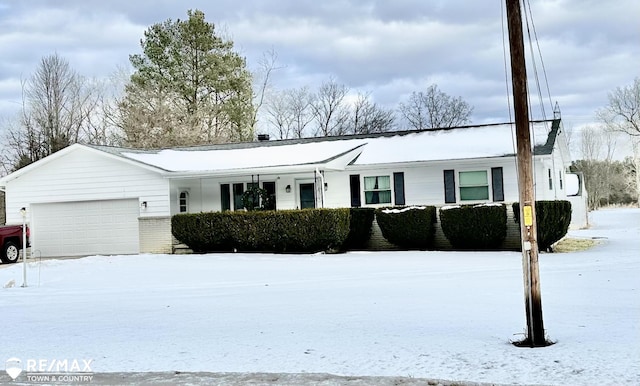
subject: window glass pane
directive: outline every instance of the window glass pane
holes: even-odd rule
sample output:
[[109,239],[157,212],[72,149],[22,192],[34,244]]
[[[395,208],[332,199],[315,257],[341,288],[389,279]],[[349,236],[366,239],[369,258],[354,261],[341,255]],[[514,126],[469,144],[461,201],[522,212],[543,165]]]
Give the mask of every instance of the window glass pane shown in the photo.
[[487,172],[485,171],[473,171],[469,172],[459,172],[459,182],[461,187],[466,186],[477,186],[488,185]]
[[384,190],[392,188],[391,187],[390,180],[390,176],[379,176],[381,177],[377,177],[378,181],[378,189]]
[[231,209],[230,192],[230,185],[228,184],[221,184],[221,209],[222,211],[229,210]]
[[376,176],[374,177],[364,177],[365,193],[365,204],[378,204],[391,203],[391,180],[390,176]]
[[460,200],[488,200],[489,198],[488,185],[483,187],[460,187]]
[[276,208],[276,191],[275,182],[263,182],[263,189],[265,189],[267,196],[266,202],[263,202],[262,205],[264,209],[271,210],[275,210]]
[[368,191],[366,192],[365,193],[365,200],[366,204],[377,204],[378,198],[378,192]]
[[391,203],[391,191],[389,190],[385,190],[387,191],[382,191],[378,192],[379,194],[379,203]]
[[365,193],[365,200],[366,204],[380,204],[391,203],[391,191],[369,191]]
[[233,190],[234,206],[234,210],[240,210],[244,208],[244,205],[242,201],[242,196],[244,192],[244,184],[242,183],[235,183],[237,184],[233,184]]
[[180,193],[179,200],[179,210],[182,214],[183,213],[188,211],[188,193],[183,191],[183,192]]
[[364,177],[364,189],[367,190],[374,190],[377,182],[377,177]]

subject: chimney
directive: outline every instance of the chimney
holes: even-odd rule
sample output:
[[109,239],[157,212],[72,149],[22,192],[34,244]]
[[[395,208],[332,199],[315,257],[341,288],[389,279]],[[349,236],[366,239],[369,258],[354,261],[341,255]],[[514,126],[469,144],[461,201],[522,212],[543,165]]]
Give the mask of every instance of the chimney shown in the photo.
[[269,134],[258,134],[257,138],[259,139],[257,140],[261,142],[265,141],[269,141],[270,137]]

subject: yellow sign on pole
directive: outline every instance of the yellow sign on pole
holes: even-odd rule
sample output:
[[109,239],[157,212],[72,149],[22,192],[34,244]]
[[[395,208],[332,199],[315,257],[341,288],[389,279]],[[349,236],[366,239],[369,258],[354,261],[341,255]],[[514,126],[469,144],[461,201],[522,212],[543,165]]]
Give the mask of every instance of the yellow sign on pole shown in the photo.
[[528,205],[523,207],[523,211],[524,223],[525,226],[532,226],[533,224],[533,218],[532,207]]

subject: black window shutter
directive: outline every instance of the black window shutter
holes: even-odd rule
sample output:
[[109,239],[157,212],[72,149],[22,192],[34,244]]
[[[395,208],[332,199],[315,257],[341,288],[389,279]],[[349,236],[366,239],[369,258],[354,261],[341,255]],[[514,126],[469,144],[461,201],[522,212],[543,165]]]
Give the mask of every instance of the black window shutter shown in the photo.
[[456,203],[456,196],[455,177],[454,170],[444,170],[444,181],[445,199],[445,203]]
[[221,189],[221,211],[227,211],[231,209],[230,206],[230,185],[228,184],[222,184],[220,185]]
[[404,172],[397,172],[393,173],[394,183],[394,197],[395,205],[405,205],[404,179]]
[[493,201],[504,201],[503,177],[503,167],[495,167],[491,169],[492,176],[493,196]]
[[350,175],[350,187],[351,203],[351,207],[361,207],[360,179],[360,175]]

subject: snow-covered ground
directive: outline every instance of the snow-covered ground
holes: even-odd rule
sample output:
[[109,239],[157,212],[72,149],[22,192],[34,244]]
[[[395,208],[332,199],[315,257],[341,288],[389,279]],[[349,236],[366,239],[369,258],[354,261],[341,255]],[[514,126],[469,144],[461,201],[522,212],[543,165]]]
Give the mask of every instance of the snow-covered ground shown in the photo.
[[[0,266],[0,287],[15,279],[15,288],[0,288],[3,331],[0,346],[0,364],[13,357],[23,360],[91,360],[92,372],[175,371],[299,373],[329,373],[345,375],[387,375],[512,384],[560,384],[565,385],[640,384],[640,209],[614,209],[591,213],[592,229],[570,232],[573,237],[603,238],[601,244],[585,252],[540,255],[541,286],[545,326],[555,345],[536,349],[514,347],[508,341],[521,339],[526,325],[520,253],[509,252],[387,252],[328,255],[288,255],[246,254],[103,256],[64,260],[47,260],[28,264],[28,288],[21,288],[23,264]],[[2,373],[0,383],[10,379]]]

